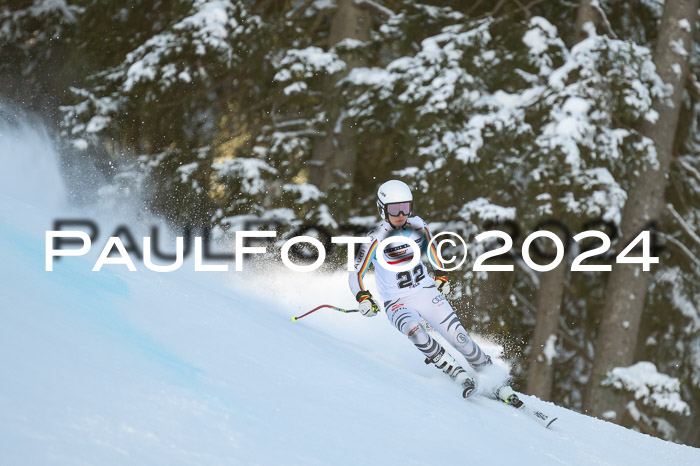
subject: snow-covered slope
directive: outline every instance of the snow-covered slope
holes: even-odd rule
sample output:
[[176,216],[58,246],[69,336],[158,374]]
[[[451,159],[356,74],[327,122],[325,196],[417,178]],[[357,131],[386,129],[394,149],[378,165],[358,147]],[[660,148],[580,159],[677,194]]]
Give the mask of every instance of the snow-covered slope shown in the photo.
[[[59,200],[62,191],[48,142],[38,133],[12,134],[0,130],[0,401],[0,464],[259,464],[263,465],[366,464],[452,464],[700,465],[700,450],[669,443],[527,397],[527,402],[558,417],[556,429],[546,430],[510,407],[482,397],[462,401],[459,388],[433,367],[424,366],[420,353],[381,316],[374,319],[322,310],[294,324],[290,318],[322,303],[353,306],[344,275],[322,276],[279,271],[240,273],[194,273],[191,261],[172,274],[150,272],[138,263],[139,272],[128,272],[124,266],[107,266],[100,272],[91,272],[98,251],[86,257],[65,258],[56,263],[54,272],[44,272],[44,233],[56,217],[74,213]],[[95,217],[96,221],[109,222],[115,219]]]

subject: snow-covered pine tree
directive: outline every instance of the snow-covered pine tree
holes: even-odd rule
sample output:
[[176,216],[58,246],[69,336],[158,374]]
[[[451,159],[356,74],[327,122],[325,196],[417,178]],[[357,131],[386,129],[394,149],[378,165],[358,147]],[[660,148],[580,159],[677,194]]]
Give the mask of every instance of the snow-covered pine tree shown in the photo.
[[253,52],[251,44],[260,44],[262,35],[259,17],[249,13],[241,0],[215,2],[200,0],[182,0],[173,3],[172,10],[180,16],[158,23],[160,29],[146,36],[117,63],[92,75],[84,88],[72,90],[78,102],[64,107],[64,136],[71,139],[76,150],[107,144],[109,156],[120,166],[119,177],[132,183],[136,189],[142,190],[148,206],[178,225],[208,225],[218,206],[231,202],[234,194],[221,188],[233,173],[240,184],[250,187],[253,195],[260,186],[253,180],[268,168],[260,161],[247,164],[226,162],[232,157],[233,147],[246,136],[240,130],[247,123],[238,113],[252,102],[261,62]]
[[2,56],[0,63],[0,75],[4,76],[1,94],[16,105],[24,104],[24,109],[51,114],[55,109],[57,96],[71,81],[70,65],[74,63],[65,59],[70,53],[70,35],[84,10],[79,0],[7,0],[0,5],[0,49]]

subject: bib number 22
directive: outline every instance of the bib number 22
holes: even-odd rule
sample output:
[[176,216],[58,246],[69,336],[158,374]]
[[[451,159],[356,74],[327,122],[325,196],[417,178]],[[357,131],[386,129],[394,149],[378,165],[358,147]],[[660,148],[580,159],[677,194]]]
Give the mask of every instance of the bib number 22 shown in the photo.
[[407,288],[412,286],[416,286],[425,276],[424,271],[422,264],[418,264],[412,271],[404,271],[397,273],[396,277],[398,284],[398,288]]

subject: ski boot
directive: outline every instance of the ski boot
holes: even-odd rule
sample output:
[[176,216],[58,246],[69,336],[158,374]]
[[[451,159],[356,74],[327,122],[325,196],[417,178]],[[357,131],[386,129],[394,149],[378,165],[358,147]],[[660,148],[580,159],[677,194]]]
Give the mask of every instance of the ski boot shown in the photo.
[[474,379],[468,375],[466,371],[462,367],[458,365],[454,358],[442,348],[440,350],[432,359],[426,358],[425,363],[427,364],[434,363],[437,368],[440,369],[452,379],[463,387],[462,397],[467,398],[474,394],[476,390],[476,384]]
[[517,395],[514,391],[510,386],[506,384],[496,389],[494,392],[495,398],[515,408],[520,408],[524,403],[519,399]]

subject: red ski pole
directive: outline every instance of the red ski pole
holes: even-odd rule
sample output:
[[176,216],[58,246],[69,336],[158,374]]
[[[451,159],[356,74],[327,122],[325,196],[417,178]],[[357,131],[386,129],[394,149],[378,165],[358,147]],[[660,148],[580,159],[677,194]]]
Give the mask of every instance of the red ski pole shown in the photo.
[[359,309],[344,309],[334,306],[325,304],[317,307],[299,316],[292,317],[292,321],[296,321],[320,309],[325,308],[329,308],[339,312],[348,313],[359,312]]

